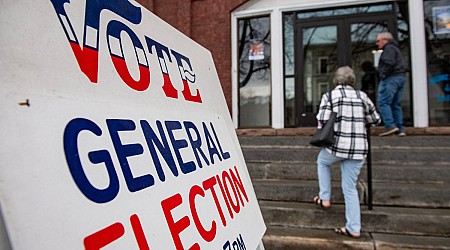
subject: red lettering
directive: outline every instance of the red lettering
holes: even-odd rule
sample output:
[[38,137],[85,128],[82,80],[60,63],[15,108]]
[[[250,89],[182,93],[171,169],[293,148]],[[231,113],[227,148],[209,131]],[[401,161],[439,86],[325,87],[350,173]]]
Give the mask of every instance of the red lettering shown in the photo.
[[[86,5],[84,29],[84,35],[82,38],[77,36],[70,18],[65,9],[72,4],[67,0],[51,0],[58,17],[66,35],[81,71],[87,76],[92,83],[97,83],[98,81],[100,38],[103,37],[100,33],[100,14],[102,10],[106,9],[120,16],[129,22],[136,25],[142,22],[142,15],[141,8],[133,5],[126,0],[94,1],[86,1]],[[144,91],[150,86],[150,66],[148,62],[146,53],[140,39],[129,26],[117,20],[110,20],[107,25],[106,34],[109,52],[114,66],[118,74],[126,85],[134,90],[139,91]],[[181,77],[183,88],[181,92],[185,100],[193,102],[202,103],[202,100],[199,89],[196,89],[191,85],[196,83],[196,77],[189,58],[144,35],[149,53],[153,54],[153,48],[155,48],[164,82],[162,88],[166,97],[178,99],[178,91],[173,85],[169,75],[166,57],[171,64],[173,55]],[[135,80],[128,70],[127,63],[135,63],[129,61],[134,53],[139,71],[139,79]],[[134,51],[125,51],[122,42],[122,37],[123,33],[127,33],[134,47]],[[128,53],[128,57],[124,56]]]
[[182,80],[183,84],[183,88],[182,93],[185,99],[185,100],[195,102],[202,103],[202,100],[198,89],[196,89],[196,95],[192,95],[191,92],[189,85],[187,80]]
[[138,81],[134,80],[132,76],[130,74],[127,67],[126,62],[123,58],[119,58],[114,56],[111,56],[112,61],[116,69],[116,70],[124,82],[131,88],[137,91],[143,91],[147,89],[150,83],[150,72],[148,67],[141,65],[139,65],[140,78]]
[[234,167],[236,174],[236,176],[233,172],[232,169],[229,170],[233,183],[236,187],[237,191],[239,195],[239,198],[241,202],[243,207],[244,207],[244,202],[242,198],[242,194],[248,203],[248,201],[249,201],[246,193],[245,188],[243,184],[239,174],[236,166],[234,166]]
[[123,236],[125,231],[123,226],[121,223],[117,222],[99,231],[88,236],[84,239],[84,245],[86,250],[99,250],[107,245]]
[[154,48],[157,56],[164,81],[162,88],[167,98],[168,97],[178,99],[178,93],[177,89],[175,89],[171,81],[168,70],[166,60],[164,56],[164,53],[168,58],[169,62],[172,62],[168,47],[148,37],[145,37],[147,45],[147,47],[150,53],[153,54],[153,52],[152,48]]
[[[236,190],[230,178],[229,174],[225,171],[223,172],[222,173],[222,179],[226,193],[227,196],[233,209],[236,213],[239,213],[240,209],[239,201],[237,195]],[[231,196],[229,189],[230,185],[237,203],[234,203],[233,199]],[[228,186],[227,184],[228,182]]]
[[[182,204],[182,196],[178,193],[162,201],[161,202],[161,206],[163,210],[170,231],[176,248],[178,250],[185,250],[182,244],[181,239],[179,234],[183,231],[190,225],[190,219],[186,216],[182,217],[181,219],[175,222],[173,217],[170,211]],[[188,249],[193,250],[201,249],[198,243],[196,243]]]
[[134,234],[140,250],[150,250],[150,248],[147,241],[140,221],[138,216],[135,214],[133,214],[130,218],[130,220]]
[[169,97],[173,98],[178,99],[178,93],[176,89],[174,87],[171,81],[169,74],[167,74],[163,73],[164,84],[163,84],[162,88],[166,96]]
[[[150,83],[150,72],[147,58],[145,54],[143,46],[137,35],[126,25],[116,20],[113,20],[108,23],[107,29],[108,47],[112,61],[117,72],[124,82],[131,88],[137,91],[143,91],[147,89]],[[135,62],[130,62],[138,64],[140,78],[138,81],[134,80],[129,71],[127,66],[125,52],[123,49],[122,35],[126,33],[128,35],[133,45],[132,56],[128,57],[128,60],[135,60]]]
[[81,70],[89,79],[92,83],[97,83],[98,79],[98,52],[96,49],[92,49],[88,47],[81,48],[79,44],[72,42],[70,42],[71,47],[74,54]]
[[[223,210],[219,201],[219,197],[215,189],[217,183],[221,191],[223,199],[226,205],[232,220],[235,214],[238,214],[241,210],[241,203],[244,208],[244,202],[249,200],[243,183],[239,174],[236,166],[234,166],[234,172],[232,167],[228,171],[224,171],[219,175],[213,176],[203,181],[202,186],[194,185],[189,189],[189,206],[194,224],[199,234],[205,242],[211,242],[216,238],[217,232],[217,224],[216,220],[211,220],[209,227],[205,228],[206,223],[201,221],[201,214],[199,214],[198,205],[202,204],[203,198],[207,197],[205,190],[210,192],[215,204],[223,226],[226,227],[227,223]],[[190,226],[190,217],[184,216],[178,220],[173,219],[172,210],[179,207],[183,204],[182,194],[178,193],[160,202],[175,245],[177,249],[184,249],[180,235],[184,231]],[[201,249],[199,243],[195,243],[188,249],[193,250]],[[231,193],[230,188],[234,195],[233,197]],[[245,200],[241,197],[244,196]]]
[[204,198],[205,194],[202,188],[196,185],[194,185],[190,190],[189,197],[189,201],[190,207],[194,222],[198,231],[202,237],[205,241],[210,242],[215,238],[217,226],[216,227],[216,223],[213,219],[212,223],[211,228],[209,231],[205,229],[201,223],[199,218],[198,215],[195,202],[195,198],[198,194]]
[[222,222],[222,225],[225,226],[227,225],[223,212],[221,207],[215,190],[214,187],[215,186],[217,182],[215,177],[214,176],[204,181],[203,182],[203,188],[206,190],[210,190],[212,195],[214,199],[215,204]]
[[82,42],[78,37],[74,31],[74,27],[70,18],[65,9],[73,3],[71,1],[63,0],[51,0],[52,3],[60,21],[81,70],[89,79],[93,83],[97,83],[98,71],[99,36],[100,15],[103,10],[108,10],[124,18],[134,24],[139,24],[142,19],[142,15],[141,8],[133,5],[133,4],[126,0],[100,1],[86,1],[84,32],[84,38]]
[[233,220],[234,216],[231,209],[227,196],[225,192],[224,187],[220,178],[218,174],[216,177],[216,178],[219,184],[220,189],[223,197],[227,206],[227,208],[231,218],[232,218]]
[[[196,94],[194,95],[191,94],[191,90],[189,86],[188,81],[192,83],[196,82],[195,81],[195,74],[193,74],[192,69],[192,67],[189,58],[173,50],[171,50],[173,56],[174,56],[178,66],[181,78],[183,83],[183,88],[184,86],[182,93],[185,99],[185,100],[195,102],[202,103],[202,99],[200,95],[200,93],[198,89],[195,90]],[[184,66],[185,63],[190,68],[186,69]]]

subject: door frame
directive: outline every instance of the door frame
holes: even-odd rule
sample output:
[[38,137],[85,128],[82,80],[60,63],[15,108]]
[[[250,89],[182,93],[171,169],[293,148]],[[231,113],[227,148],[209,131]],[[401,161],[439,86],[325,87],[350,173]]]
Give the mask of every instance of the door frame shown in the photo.
[[307,127],[316,126],[316,113],[307,113],[304,104],[304,81],[303,70],[305,62],[303,58],[303,29],[305,28],[329,26],[336,26],[337,30],[337,66],[352,65],[351,46],[345,46],[351,43],[350,25],[354,23],[368,23],[378,21],[382,22],[383,21],[387,22],[388,31],[392,33],[395,38],[397,34],[396,15],[396,11],[393,5],[392,11],[372,13],[335,16],[311,18],[303,20],[295,20],[294,35],[294,50],[296,63],[295,64],[295,85],[296,99],[295,103],[296,107],[296,127]]

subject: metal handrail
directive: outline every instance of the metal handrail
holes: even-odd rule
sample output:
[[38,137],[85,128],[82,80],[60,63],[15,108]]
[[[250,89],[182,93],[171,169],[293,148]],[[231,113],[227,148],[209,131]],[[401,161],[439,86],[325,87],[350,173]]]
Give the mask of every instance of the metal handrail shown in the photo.
[[371,210],[373,209],[372,182],[372,162],[371,143],[371,131],[370,126],[367,126],[367,134],[368,146],[367,165],[367,172],[368,192],[368,209]]

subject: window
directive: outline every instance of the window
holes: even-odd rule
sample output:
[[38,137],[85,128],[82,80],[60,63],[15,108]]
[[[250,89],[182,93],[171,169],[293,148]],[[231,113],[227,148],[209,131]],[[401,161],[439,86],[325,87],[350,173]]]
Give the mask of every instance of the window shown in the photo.
[[[441,125],[450,125],[450,62],[448,53],[450,50],[450,0],[440,0],[436,1],[424,0],[425,27],[428,65],[428,92],[430,125],[434,126]],[[446,23],[444,26],[442,22]]]
[[321,74],[325,74],[328,73],[328,57],[319,57],[318,60],[319,63],[318,68],[319,72],[317,73]]
[[239,82],[239,128],[250,127],[267,127],[271,125],[271,83],[270,78],[271,74],[270,55],[270,18],[267,16],[254,18],[244,19],[239,20],[238,35],[239,40],[238,44],[239,74],[238,72]]
[[294,13],[283,14],[283,22],[284,60],[284,91],[285,123],[285,127],[292,127],[296,125],[296,108],[295,99],[296,95],[295,90],[295,76],[294,45]]

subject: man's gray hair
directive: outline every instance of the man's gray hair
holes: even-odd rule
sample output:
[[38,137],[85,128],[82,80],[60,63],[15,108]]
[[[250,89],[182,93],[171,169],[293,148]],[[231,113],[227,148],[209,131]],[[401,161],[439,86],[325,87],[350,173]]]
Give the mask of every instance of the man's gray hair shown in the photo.
[[381,32],[379,35],[379,37],[382,39],[386,39],[384,40],[390,41],[394,39],[392,34],[389,32]]
[[355,82],[355,74],[352,68],[348,66],[342,66],[336,70],[333,80],[333,83],[335,86],[340,85],[345,85],[354,86]]

